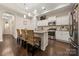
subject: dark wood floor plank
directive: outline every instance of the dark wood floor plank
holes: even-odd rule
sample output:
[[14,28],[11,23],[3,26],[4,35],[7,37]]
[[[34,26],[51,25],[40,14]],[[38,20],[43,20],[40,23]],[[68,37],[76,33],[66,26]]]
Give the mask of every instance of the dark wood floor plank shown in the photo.
[[[32,54],[32,53],[27,51],[27,48],[25,49],[19,45],[17,44],[16,39],[15,39],[10,35],[4,35],[3,38],[3,42],[0,42],[0,55],[3,56],[31,56]],[[49,43],[45,51],[38,50],[34,52],[34,56],[64,56],[71,55],[69,53],[71,52],[67,50],[71,49],[69,44],[64,43],[54,40],[50,40],[49,38]]]

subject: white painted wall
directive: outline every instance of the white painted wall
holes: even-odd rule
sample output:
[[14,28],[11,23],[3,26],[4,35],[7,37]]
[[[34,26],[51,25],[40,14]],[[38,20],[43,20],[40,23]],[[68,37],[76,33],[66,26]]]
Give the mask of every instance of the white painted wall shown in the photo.
[[2,28],[1,19],[0,21],[0,42],[3,41],[2,32]]
[[[25,19],[21,17],[17,16],[16,17],[16,28],[20,28],[18,29],[22,28],[33,29],[37,26],[36,25],[35,22],[36,24],[36,19]],[[26,24],[25,25],[25,23],[26,23]]]
[[[4,26],[5,22],[3,21],[2,20],[2,14],[6,12],[8,12],[13,15],[14,15],[14,21],[13,19],[12,23],[10,23],[11,28],[10,26],[11,32],[10,32],[16,39],[16,29],[19,28],[24,28],[24,25],[22,25],[22,21],[23,19],[22,14],[19,13],[14,11],[15,10],[13,10],[6,8],[2,7],[4,6],[0,6],[0,13],[1,11],[0,16],[0,21],[1,19],[0,23],[0,27],[1,29],[0,30],[1,34],[0,35],[2,35],[4,34]],[[2,25],[1,23],[2,21]],[[20,19],[21,19],[21,20],[20,21]],[[17,23],[18,23],[18,24],[17,25]],[[1,26],[2,26],[2,27],[1,28]],[[3,36],[0,36],[1,37]]]
[[[20,29],[25,28],[34,30],[37,26],[36,25],[37,21],[36,16],[32,19],[24,19],[21,14],[19,14],[11,10],[6,8],[0,7],[0,13],[1,11],[0,16],[0,37],[1,39],[0,40],[2,40],[2,35],[6,33],[7,32],[11,32],[9,33],[12,34],[16,39],[17,35],[16,29]],[[10,22],[10,27],[11,31],[8,31],[8,28],[5,33],[5,30],[4,32],[5,27],[5,23],[6,22],[2,21],[2,14],[6,12],[8,12],[14,15],[14,21]],[[24,21],[27,21],[27,25],[24,25]]]
[[21,17],[17,15],[15,15],[16,17],[15,16],[14,26],[14,30],[12,31],[14,31],[13,35],[16,39],[17,37],[17,33],[16,29],[22,29],[26,27],[23,25],[23,23],[24,19]]
[[0,14],[0,42],[4,41],[3,40],[3,22],[1,18],[1,11]]
[[24,29],[24,28],[28,29],[35,30],[36,26],[37,28],[36,22],[37,24],[37,20],[35,16],[33,19],[25,19],[19,16],[16,16],[15,20],[16,19],[14,22],[15,22],[15,29],[14,33],[15,31],[14,36],[16,39],[17,35],[16,29]]
[[[6,13],[5,12],[6,16],[5,15],[6,18],[2,18],[3,22],[3,34],[9,34],[13,35],[14,31],[14,27],[15,29],[14,24],[15,18],[14,20],[14,15],[12,15],[7,13]],[[7,14],[9,15],[10,18],[7,17],[7,15]],[[3,15],[4,13],[2,13],[2,17],[4,17]],[[7,22],[9,23],[6,23]]]
[[35,15],[31,21],[31,26],[33,27],[31,27],[34,31],[37,27],[37,24],[38,20],[36,16]]

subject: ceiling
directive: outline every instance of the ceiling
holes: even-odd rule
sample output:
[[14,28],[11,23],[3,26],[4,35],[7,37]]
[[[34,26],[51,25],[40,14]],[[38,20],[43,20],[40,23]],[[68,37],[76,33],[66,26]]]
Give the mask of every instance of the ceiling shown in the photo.
[[[29,15],[33,16],[36,14],[39,15],[47,11],[57,8],[59,6],[65,5],[69,3],[4,3],[0,4],[1,5],[7,7],[7,8],[15,11],[19,13],[27,15],[27,14],[31,14]],[[35,13],[34,14],[34,12],[35,12]]]

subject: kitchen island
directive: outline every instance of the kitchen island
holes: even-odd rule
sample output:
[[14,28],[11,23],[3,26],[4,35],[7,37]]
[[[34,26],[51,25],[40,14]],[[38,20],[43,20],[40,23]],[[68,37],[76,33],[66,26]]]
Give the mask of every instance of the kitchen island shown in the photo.
[[46,48],[48,44],[48,31],[34,31],[35,35],[38,35],[41,39],[41,50],[45,51]]

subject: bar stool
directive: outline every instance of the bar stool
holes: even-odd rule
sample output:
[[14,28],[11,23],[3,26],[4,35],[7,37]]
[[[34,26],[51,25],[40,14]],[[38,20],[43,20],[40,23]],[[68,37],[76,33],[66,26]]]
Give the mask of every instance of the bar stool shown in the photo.
[[21,36],[20,32],[20,29],[17,29],[17,42],[20,46],[20,40],[21,42],[20,38]]
[[[34,52],[36,48],[36,46],[38,46],[37,48],[39,47],[40,43],[39,45],[39,41],[42,39],[39,37],[35,37],[34,35],[34,31],[32,30],[27,30],[27,35],[28,41],[27,39],[28,47],[28,52],[29,50],[32,54],[33,56],[34,54]],[[38,42],[38,45],[37,44]]]
[[26,42],[27,38],[27,37],[25,29],[21,29],[21,31],[22,35],[21,33],[22,37],[21,38],[22,42],[21,46],[24,48],[28,47],[27,46],[27,40]]

